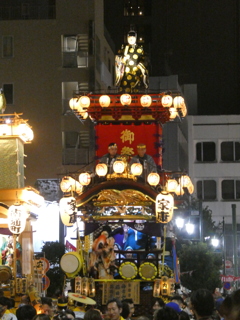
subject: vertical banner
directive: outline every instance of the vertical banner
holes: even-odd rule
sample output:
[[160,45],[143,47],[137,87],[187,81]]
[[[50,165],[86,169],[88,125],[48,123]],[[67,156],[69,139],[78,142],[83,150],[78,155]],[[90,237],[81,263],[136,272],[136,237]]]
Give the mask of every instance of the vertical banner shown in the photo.
[[153,123],[151,124],[143,124],[138,125],[130,124],[129,125],[125,124],[108,124],[108,125],[99,123],[95,126],[96,134],[96,146],[97,144],[96,153],[97,159],[98,159],[105,154],[108,153],[108,147],[109,143],[113,142],[117,143],[118,147],[118,154],[127,154],[131,157],[137,154],[137,146],[140,142],[146,144],[147,149],[146,153],[152,156],[157,165],[162,166],[162,128],[160,124]]

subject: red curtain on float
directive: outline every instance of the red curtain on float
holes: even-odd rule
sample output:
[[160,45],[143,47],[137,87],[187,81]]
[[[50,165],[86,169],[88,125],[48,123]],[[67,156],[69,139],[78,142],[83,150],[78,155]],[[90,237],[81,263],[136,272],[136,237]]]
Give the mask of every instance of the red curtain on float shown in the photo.
[[132,156],[137,155],[137,144],[142,143],[146,144],[147,149],[146,153],[152,156],[157,165],[162,166],[162,128],[160,124],[142,124],[138,125],[130,124],[129,125],[123,124],[113,125],[115,124],[110,124],[106,125],[100,123],[95,126],[96,134],[96,155],[98,159],[105,154],[108,153],[108,147],[109,143],[113,142],[117,143],[118,147],[118,154],[128,154]]

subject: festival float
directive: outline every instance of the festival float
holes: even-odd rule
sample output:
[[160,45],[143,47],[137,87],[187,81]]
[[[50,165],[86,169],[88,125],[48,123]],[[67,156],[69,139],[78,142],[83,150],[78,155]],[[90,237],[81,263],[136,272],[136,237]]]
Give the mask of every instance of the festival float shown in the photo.
[[[135,305],[141,308],[150,308],[152,296],[167,298],[175,292],[175,284],[179,283],[178,264],[174,238],[167,238],[167,228],[174,214],[174,209],[180,203],[183,196],[193,193],[193,185],[186,172],[165,172],[162,163],[162,135],[163,125],[169,121],[183,120],[187,112],[185,101],[179,92],[153,92],[149,86],[148,71],[143,48],[137,45],[137,35],[133,29],[128,34],[128,43],[120,49],[115,60],[116,80],[114,89],[110,89],[103,93],[91,92],[75,92],[68,105],[79,120],[83,121],[89,117],[95,123],[96,141],[96,165],[87,170],[80,170],[63,177],[60,185],[64,197],[59,201],[61,221],[68,227],[76,224],[78,231],[77,251],[68,251],[62,258],[60,265],[72,287],[75,294],[93,298],[100,304],[105,304],[113,296],[120,299],[132,298]],[[138,147],[145,149],[154,161],[154,166],[147,167],[148,161],[131,163]],[[102,157],[109,148],[116,148],[116,155],[113,159],[102,161]]]

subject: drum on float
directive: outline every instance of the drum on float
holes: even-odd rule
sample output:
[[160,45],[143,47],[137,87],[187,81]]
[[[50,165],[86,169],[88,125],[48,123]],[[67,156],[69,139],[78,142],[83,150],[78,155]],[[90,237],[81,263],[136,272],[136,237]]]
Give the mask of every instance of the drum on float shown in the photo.
[[131,262],[125,262],[121,264],[119,268],[119,273],[122,278],[126,280],[130,280],[134,279],[137,275],[138,273],[138,269],[135,263]]
[[157,268],[153,263],[147,262],[145,262],[141,264],[139,268],[139,273],[140,277],[144,280],[150,280],[148,281],[155,279],[157,275],[158,271],[157,272]]
[[9,266],[3,265],[1,266],[0,267],[0,282],[6,282],[10,279],[12,278],[12,270]]
[[81,269],[83,264],[80,257],[79,253],[75,252],[69,252],[65,254],[64,254],[61,259],[60,262],[60,266],[61,268],[68,278],[73,278],[79,273]]

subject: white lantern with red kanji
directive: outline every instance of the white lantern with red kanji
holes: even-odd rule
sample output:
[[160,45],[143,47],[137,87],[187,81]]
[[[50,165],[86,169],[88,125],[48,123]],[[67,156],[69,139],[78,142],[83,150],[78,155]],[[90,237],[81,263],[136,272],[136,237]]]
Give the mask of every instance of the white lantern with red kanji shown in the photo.
[[98,164],[97,164],[96,168],[96,172],[99,177],[103,177],[107,174],[108,170],[108,168],[106,164],[104,163],[100,163]]
[[17,203],[9,207],[8,212],[8,227],[11,233],[19,235],[17,234],[19,234],[23,232],[26,226],[27,212],[24,206],[19,203]]
[[172,96],[168,95],[164,95],[161,99],[162,106],[166,108],[168,108],[172,106],[173,100]]
[[87,172],[83,173],[82,172],[79,176],[79,181],[82,186],[86,186],[90,184],[91,180],[91,175]]
[[120,97],[120,101],[123,106],[128,106],[130,105],[132,100],[131,95],[127,94],[122,94]]
[[147,95],[143,95],[142,97],[141,95],[140,102],[142,107],[150,107],[152,103],[152,99],[151,96]]
[[109,96],[107,95],[102,95],[101,97],[100,95],[99,102],[100,106],[103,107],[109,107],[111,100]]

